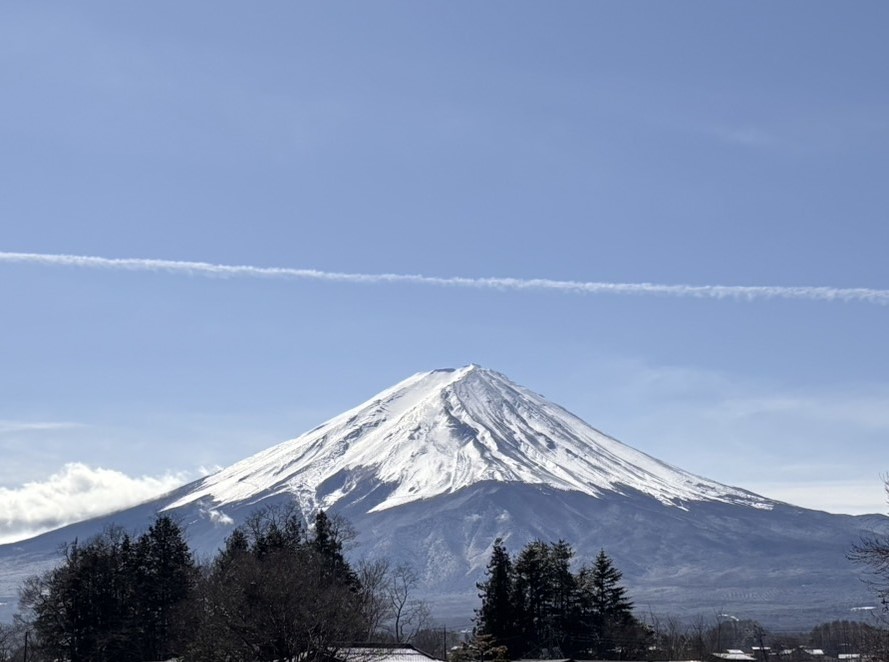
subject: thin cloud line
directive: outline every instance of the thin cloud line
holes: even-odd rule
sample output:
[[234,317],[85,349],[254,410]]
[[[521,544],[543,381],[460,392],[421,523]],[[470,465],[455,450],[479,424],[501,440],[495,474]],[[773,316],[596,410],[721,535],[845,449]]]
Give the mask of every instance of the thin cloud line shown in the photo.
[[699,285],[573,281],[531,278],[488,277],[484,278],[427,276],[416,274],[368,274],[289,268],[215,264],[203,262],[134,258],[111,258],[57,254],[0,252],[0,263],[13,263],[130,271],[140,271],[210,277],[235,278],[262,278],[366,284],[409,284],[481,289],[524,291],[556,291],[575,294],[651,295],[676,297],[744,300],[785,299],[832,302],[841,301],[889,305],[889,290],[868,288],[845,288],[818,286],[767,286]]
[[69,430],[87,427],[85,424],[73,422],[61,421],[39,421],[31,422],[27,421],[5,420],[0,419],[0,435],[36,431],[36,432]]

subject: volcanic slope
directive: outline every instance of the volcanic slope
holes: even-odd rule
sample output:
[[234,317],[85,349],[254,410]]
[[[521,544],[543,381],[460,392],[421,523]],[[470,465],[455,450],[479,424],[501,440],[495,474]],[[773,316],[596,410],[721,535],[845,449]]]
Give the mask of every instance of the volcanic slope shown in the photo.
[[546,486],[559,490],[580,492],[594,497],[630,489],[672,506],[691,501],[728,503],[760,508],[773,508],[774,502],[745,491],[700,478],[652,458],[596,430],[572,414],[493,371],[473,365],[457,370],[441,370],[417,374],[311,431],[237,463],[209,477],[170,505],[173,509],[207,498],[220,507],[262,495],[292,493],[306,511],[360,501],[372,513],[456,492],[485,481]]
[[352,557],[384,557],[413,564],[424,580],[423,590],[442,616],[470,615],[477,602],[474,585],[481,578],[493,539],[502,536],[514,553],[534,538],[572,542],[582,562],[605,548],[624,572],[627,585],[639,605],[659,612],[782,616],[785,622],[813,623],[822,618],[848,617],[850,609],[868,605],[872,598],[845,555],[851,544],[870,532],[889,532],[889,517],[835,515],[798,508],[685,472],[606,436],[562,408],[493,371],[474,366],[417,374],[295,439],[287,441],[142,506],[0,548],[0,561],[20,576],[65,540],[101,529],[109,520],[138,529],[154,511],[171,511],[186,523],[192,544],[200,554],[212,554],[231,529],[259,505],[295,500],[308,519],[319,507],[345,515],[358,531]]

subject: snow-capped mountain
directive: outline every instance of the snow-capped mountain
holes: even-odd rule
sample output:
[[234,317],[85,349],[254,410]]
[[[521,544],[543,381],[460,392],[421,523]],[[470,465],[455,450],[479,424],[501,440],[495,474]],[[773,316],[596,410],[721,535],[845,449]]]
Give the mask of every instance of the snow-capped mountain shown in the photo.
[[[372,512],[456,492],[483,481],[543,485],[597,497],[606,492],[619,492],[630,488],[666,504],[680,506],[687,501],[712,501],[772,509],[774,502],[754,494],[695,476],[659,461],[596,430],[572,414],[493,371],[472,365],[456,370],[448,369],[416,374],[357,407],[300,436],[269,449],[204,479],[194,490],[170,504],[171,509],[209,498],[217,507],[246,500],[257,494],[294,493],[305,510],[333,507],[342,500],[362,499]],[[384,498],[361,492],[368,480],[390,488]]]
[[794,626],[850,616],[850,608],[869,605],[872,598],[846,554],[852,544],[869,533],[889,534],[889,517],[836,515],[803,509],[687,473],[632,448],[600,432],[567,411],[493,371],[474,366],[417,374],[307,433],[255,455],[149,503],[0,548],[0,618],[10,615],[21,579],[57,561],[60,543],[94,535],[112,522],[130,529],[144,529],[158,511],[171,512],[185,524],[191,545],[201,558],[210,557],[228,534],[258,506],[295,500],[308,520],[319,507],[343,514],[358,532],[352,556],[411,562],[424,581],[424,590],[438,616],[467,620],[477,604],[475,582],[482,577],[494,538],[502,537],[514,553],[533,538],[572,542],[580,560],[589,560],[603,547],[618,565],[637,604],[652,611],[679,615],[725,613],[772,619]]

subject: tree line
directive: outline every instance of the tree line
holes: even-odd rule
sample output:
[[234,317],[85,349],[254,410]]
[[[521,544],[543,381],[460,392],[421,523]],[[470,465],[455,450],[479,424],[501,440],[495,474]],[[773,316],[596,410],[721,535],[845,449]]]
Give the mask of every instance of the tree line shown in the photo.
[[606,659],[639,659],[648,644],[648,631],[633,613],[633,604],[621,582],[622,574],[602,549],[591,564],[583,564],[576,573],[572,571],[573,548],[565,541],[547,543],[539,540],[526,544],[513,561],[502,540],[496,539],[484,581],[478,584],[481,605],[476,614],[475,639],[462,651],[465,657],[487,659],[515,659],[519,657],[572,657]]
[[184,626],[179,608],[191,594],[199,575],[180,529],[169,517],[160,517],[145,533],[134,540],[119,528],[113,528],[86,544],[75,542],[66,547],[64,563],[42,575],[27,579],[21,591],[21,605],[28,611],[32,635],[30,659],[69,660],[73,662],[128,659],[135,660],[166,659],[175,651]]
[[[310,529],[304,525],[301,514],[295,508],[268,508],[257,511],[227,538],[221,551],[208,563],[199,566],[188,548],[182,528],[170,516],[160,516],[144,534],[135,538],[115,527],[84,544],[76,541],[66,547],[61,565],[26,581],[21,593],[22,614],[17,627],[0,628],[0,661],[24,657],[23,633],[28,632],[28,660],[66,660],[70,662],[107,662],[173,659],[238,662],[292,659],[325,660],[342,642],[396,640],[422,636],[429,612],[413,595],[419,579],[411,567],[379,561],[352,566],[344,557],[343,544],[350,534],[348,524],[319,511]],[[4,635],[9,640],[8,655],[4,655]]]
[[[0,662],[66,660],[70,662],[136,661],[170,659],[238,662],[292,659],[326,662],[343,642],[411,641],[444,658],[442,632],[429,629],[430,615],[426,604],[415,597],[420,579],[413,567],[374,560],[351,564],[344,555],[344,545],[352,535],[348,523],[319,511],[308,528],[296,508],[268,508],[257,511],[228,537],[219,553],[210,562],[196,564],[179,523],[162,514],[144,534],[134,537],[115,526],[88,542],[67,545],[61,565],[25,581],[21,593],[22,613],[13,625],[0,625]],[[566,542],[531,541],[512,559],[501,538],[496,540],[479,591],[480,602],[471,639],[451,652],[451,662],[550,657],[650,660],[696,658],[731,647],[747,647],[779,642],[754,621],[720,620],[709,627],[702,618],[690,624],[671,617],[639,619],[613,560],[602,549],[593,560],[576,568],[574,548]],[[853,644],[876,659],[889,659],[889,631],[845,621],[817,626],[808,636],[782,637],[781,647],[809,644],[838,654]],[[885,577],[886,547],[879,541],[858,549],[858,554],[869,553],[878,577]]]

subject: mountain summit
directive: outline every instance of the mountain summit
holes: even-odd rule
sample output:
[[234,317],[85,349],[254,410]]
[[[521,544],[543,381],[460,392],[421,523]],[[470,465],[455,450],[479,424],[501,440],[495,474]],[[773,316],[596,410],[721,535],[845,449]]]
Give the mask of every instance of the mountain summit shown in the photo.
[[648,456],[596,430],[576,416],[496,372],[472,365],[457,369],[446,369],[416,374],[311,431],[244,460],[205,479],[168,507],[174,508],[209,499],[216,507],[273,494],[292,493],[306,512],[334,507],[341,501],[361,500],[371,513],[455,492],[485,481],[539,485],[600,497],[605,492],[621,493],[629,488],[676,507],[694,501],[720,502],[769,509],[776,503],[751,493],[693,475]]

